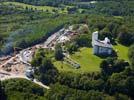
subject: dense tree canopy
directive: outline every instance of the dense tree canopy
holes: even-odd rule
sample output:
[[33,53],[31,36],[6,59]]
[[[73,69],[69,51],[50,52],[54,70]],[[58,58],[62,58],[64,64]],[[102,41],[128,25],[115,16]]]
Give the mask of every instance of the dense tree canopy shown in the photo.
[[4,89],[2,84],[0,80],[0,99],[2,100],[6,100],[6,97]]
[[129,54],[128,55],[134,69],[134,45],[132,45],[129,49]]
[[47,53],[43,50],[45,49],[39,49],[36,53],[31,63],[35,68],[36,69],[35,72],[35,77],[36,77],[42,82],[45,84],[55,83],[56,79],[57,81],[58,71],[57,70],[52,63],[50,58],[48,56],[47,58]]
[[56,85],[52,85],[53,90],[51,90],[47,92],[46,97],[47,98],[50,100],[56,99],[57,100],[71,100],[69,99],[74,100],[88,100],[86,99],[95,100],[103,100],[110,99],[114,99],[114,97],[109,96],[105,94],[102,92],[91,90],[87,92],[86,91],[71,89],[73,88],[68,88],[68,87],[63,85],[55,84]]
[[[7,100],[16,100],[14,99],[24,100],[28,99],[29,100],[41,100],[39,99],[43,98],[45,91],[46,90],[41,87],[35,84],[30,81],[23,79],[10,79],[12,80],[7,80],[2,82],[5,90]],[[3,100],[5,99],[0,99]]]
[[55,59],[58,60],[63,60],[63,56],[64,57],[62,48],[60,44],[58,44],[57,46],[56,44],[55,51]]
[[126,62],[123,60],[118,60],[115,58],[107,58],[107,59],[101,62],[100,66],[102,74],[104,74],[104,76],[111,75],[113,73],[118,73],[124,70],[126,66],[130,65],[126,63],[128,62]]

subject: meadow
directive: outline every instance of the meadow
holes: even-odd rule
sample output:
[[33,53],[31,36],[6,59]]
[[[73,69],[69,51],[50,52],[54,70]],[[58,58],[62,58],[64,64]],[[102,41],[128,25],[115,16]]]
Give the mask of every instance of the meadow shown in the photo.
[[[54,64],[57,68],[60,71],[64,71],[78,73],[83,73],[94,72],[98,72],[100,71],[100,67],[99,67],[102,60],[106,59],[104,58],[99,57],[95,55],[93,55],[93,53],[92,48],[82,47],[84,48],[81,48],[76,52],[70,56],[70,57],[78,63],[79,63],[81,67],[78,69],[73,68],[72,66],[60,61],[55,61]],[[123,59],[127,61],[129,61],[128,58],[128,47],[124,46],[120,44],[116,44],[118,45],[115,45],[114,44],[113,49],[117,51],[117,54],[119,59]]]
[[15,2],[3,2],[4,5],[11,5],[19,7],[22,9],[30,9],[35,10],[48,12],[53,13],[67,13],[67,7],[71,7],[72,6],[67,6],[62,10],[61,8],[49,6],[37,6],[23,3]]

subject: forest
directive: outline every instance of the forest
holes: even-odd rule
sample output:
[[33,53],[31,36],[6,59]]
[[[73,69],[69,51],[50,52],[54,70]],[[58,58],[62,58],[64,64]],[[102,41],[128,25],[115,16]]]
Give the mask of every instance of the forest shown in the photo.
[[[9,6],[1,4],[0,11],[1,15],[0,20],[0,45],[0,55],[5,55],[10,54],[13,52],[13,48],[15,47],[24,48],[34,45],[43,41],[53,33],[57,31],[63,27],[66,26],[73,24],[88,23],[89,28],[90,30],[89,35],[91,39],[91,32],[92,32],[96,29],[100,30],[102,40],[103,38],[103,37],[107,36],[112,39],[111,40],[113,43],[115,38],[117,38],[120,43],[124,45],[130,45],[133,43],[134,39],[134,35],[133,31],[134,27],[133,25],[134,19],[133,21],[133,16],[115,16],[111,17],[106,15],[86,14],[65,14],[67,16],[64,16],[64,14],[51,14],[50,12],[44,12],[32,9],[19,9],[19,7],[15,6],[15,7],[11,5]],[[81,45],[80,40],[82,39],[76,39],[79,40],[78,44]],[[82,35],[81,38],[85,38]],[[12,16],[16,15],[16,17]],[[89,42],[88,45],[90,44]]]

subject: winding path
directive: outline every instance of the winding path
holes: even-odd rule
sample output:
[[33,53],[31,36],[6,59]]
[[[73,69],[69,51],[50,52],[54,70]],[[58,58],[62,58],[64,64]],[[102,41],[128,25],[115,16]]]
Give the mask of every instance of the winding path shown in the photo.
[[[24,75],[20,75],[8,73],[9,72],[3,71],[1,69],[0,74],[7,75],[2,78],[0,78],[1,81],[8,80],[8,79],[21,78],[26,79],[31,81],[29,78]],[[32,82],[39,85],[40,86],[47,89],[50,89],[50,87],[46,85],[43,84],[35,79],[32,81]]]

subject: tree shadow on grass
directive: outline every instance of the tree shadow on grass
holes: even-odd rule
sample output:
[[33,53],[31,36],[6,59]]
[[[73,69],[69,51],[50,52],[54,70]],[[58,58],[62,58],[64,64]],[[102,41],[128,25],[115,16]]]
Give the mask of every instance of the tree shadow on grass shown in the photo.
[[109,57],[118,57],[117,52],[113,50],[112,54],[110,55],[105,54],[95,55],[102,59],[105,59]]

